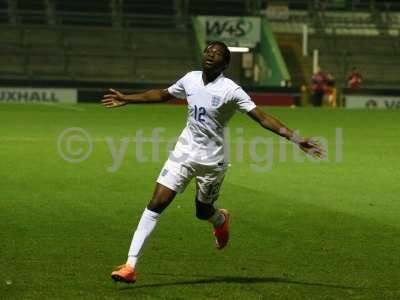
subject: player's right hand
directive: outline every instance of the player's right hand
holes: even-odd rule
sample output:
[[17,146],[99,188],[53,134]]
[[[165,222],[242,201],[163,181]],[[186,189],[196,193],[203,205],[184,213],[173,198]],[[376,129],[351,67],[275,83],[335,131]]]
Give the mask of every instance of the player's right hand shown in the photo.
[[128,103],[126,101],[126,96],[122,93],[118,91],[113,89],[109,89],[109,92],[103,96],[102,102],[103,106],[107,107],[108,108],[113,108],[122,106]]

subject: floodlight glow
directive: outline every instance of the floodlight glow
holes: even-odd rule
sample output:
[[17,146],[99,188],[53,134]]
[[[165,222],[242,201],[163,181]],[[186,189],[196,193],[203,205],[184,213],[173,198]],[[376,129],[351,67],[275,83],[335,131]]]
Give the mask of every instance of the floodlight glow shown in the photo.
[[228,49],[232,52],[238,52],[245,53],[250,51],[251,50],[247,47],[228,47]]

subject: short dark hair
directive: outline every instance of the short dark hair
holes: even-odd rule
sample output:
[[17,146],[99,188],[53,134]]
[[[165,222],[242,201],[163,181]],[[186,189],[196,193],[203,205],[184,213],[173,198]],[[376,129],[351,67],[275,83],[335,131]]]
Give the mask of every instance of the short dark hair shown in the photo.
[[216,45],[220,46],[223,50],[223,54],[224,60],[227,65],[229,65],[231,58],[231,53],[227,45],[224,43],[220,41],[210,41],[206,47],[203,52],[204,52],[210,47]]

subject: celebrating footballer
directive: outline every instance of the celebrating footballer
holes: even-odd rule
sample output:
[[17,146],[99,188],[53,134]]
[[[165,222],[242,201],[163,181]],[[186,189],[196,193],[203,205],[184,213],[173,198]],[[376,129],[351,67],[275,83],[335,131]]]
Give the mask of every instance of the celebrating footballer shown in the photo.
[[177,98],[187,100],[188,106],[188,112],[187,123],[168,159],[161,170],[155,186],[153,195],[142,215],[133,236],[126,263],[118,267],[111,275],[114,280],[129,283],[134,283],[137,277],[136,266],[139,255],[146,241],[154,229],[162,213],[173,200],[177,193],[183,192],[190,181],[195,177],[196,183],[195,205],[197,218],[211,222],[217,250],[227,246],[229,240],[230,220],[230,213],[225,209],[215,207],[215,202],[218,198],[220,188],[224,179],[228,164],[224,149],[224,129],[237,110],[245,113],[264,128],[277,134],[297,144],[301,150],[317,158],[323,156],[323,151],[316,142],[311,139],[295,136],[293,132],[278,120],[267,114],[255,104],[244,90],[231,80],[225,77],[222,72],[229,66],[231,55],[229,49],[224,43],[216,41],[210,43],[203,52],[202,71],[193,71],[188,73],[167,89],[151,90],[143,93],[127,95],[112,89],[106,94],[102,100],[103,105],[108,108],[114,108],[133,103],[147,103],[162,102]]

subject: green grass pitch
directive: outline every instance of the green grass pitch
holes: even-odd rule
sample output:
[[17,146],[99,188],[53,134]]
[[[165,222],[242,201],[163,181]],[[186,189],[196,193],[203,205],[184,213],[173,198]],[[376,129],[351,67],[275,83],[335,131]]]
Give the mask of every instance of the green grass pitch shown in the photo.
[[[0,299],[360,299],[400,299],[400,197],[400,111],[264,108],[292,128],[300,130],[301,134],[325,137],[329,143],[328,162],[297,162],[291,156],[292,148],[288,148],[286,162],[279,158],[279,139],[274,137],[273,166],[269,172],[253,172],[248,147],[255,136],[273,137],[245,115],[237,114],[230,123],[233,141],[236,137],[236,128],[243,128],[244,154],[241,162],[234,158],[236,142],[232,144],[232,163],[222,188],[218,205],[229,209],[232,213],[231,244],[222,251],[215,250],[210,225],[196,219],[194,213],[194,184],[190,185],[166,210],[144,250],[138,265],[139,281],[133,285],[112,282],[109,275],[113,268],[125,261],[133,230],[153,191],[154,182],[168,153],[163,150],[158,161],[151,161],[151,144],[145,143],[144,151],[150,161],[141,162],[136,159],[135,135],[140,129],[147,138],[155,127],[163,127],[161,149],[166,145],[166,140],[177,136],[185,125],[186,107],[169,105],[140,105],[111,110],[92,104],[69,106],[15,105],[0,105],[0,280]],[[81,127],[91,136],[93,148],[87,159],[79,163],[68,162],[60,156],[57,145],[58,136],[69,127]],[[89,149],[81,138],[72,139],[70,149],[76,157]],[[126,137],[124,160],[116,167],[109,149],[121,150]],[[335,128],[342,128],[343,146],[337,149]],[[260,156],[265,149],[262,144],[255,149]],[[340,151],[343,161],[335,161]]]

